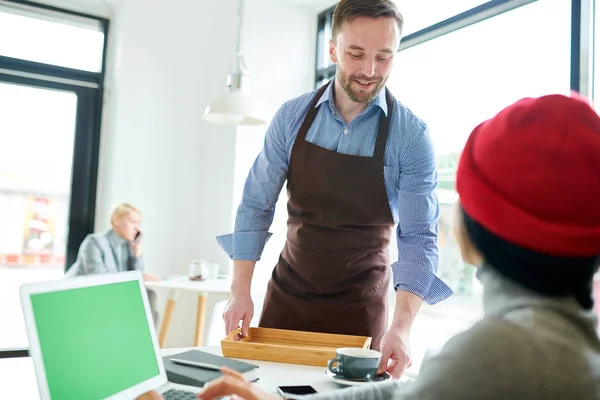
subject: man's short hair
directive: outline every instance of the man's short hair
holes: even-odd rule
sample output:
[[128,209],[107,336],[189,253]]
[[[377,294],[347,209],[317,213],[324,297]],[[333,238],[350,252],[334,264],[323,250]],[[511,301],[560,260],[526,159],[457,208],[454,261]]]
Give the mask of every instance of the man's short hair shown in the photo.
[[384,17],[390,17],[394,18],[398,26],[400,37],[402,33],[403,23],[403,18],[396,5],[392,0],[340,0],[334,9],[332,28],[332,39],[335,42],[343,24],[347,22],[352,22],[356,17],[364,16],[373,18]]

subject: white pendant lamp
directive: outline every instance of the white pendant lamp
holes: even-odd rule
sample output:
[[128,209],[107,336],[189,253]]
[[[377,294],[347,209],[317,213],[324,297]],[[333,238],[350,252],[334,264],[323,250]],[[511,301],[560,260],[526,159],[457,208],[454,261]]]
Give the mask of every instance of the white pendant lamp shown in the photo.
[[266,123],[263,117],[263,111],[261,106],[252,95],[248,83],[249,78],[246,73],[246,68],[245,63],[240,51],[241,41],[243,10],[243,0],[239,0],[238,15],[237,45],[236,52],[236,71],[228,76],[226,92],[205,108],[203,118],[212,123],[232,125],[260,125]]

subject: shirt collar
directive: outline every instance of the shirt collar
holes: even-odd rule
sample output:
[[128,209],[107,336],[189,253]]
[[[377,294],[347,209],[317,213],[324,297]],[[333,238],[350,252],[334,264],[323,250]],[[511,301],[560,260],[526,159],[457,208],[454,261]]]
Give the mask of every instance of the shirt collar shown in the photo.
[[[321,97],[318,101],[315,107],[319,107],[322,103],[327,101],[332,112],[338,112],[335,106],[333,95],[333,88],[335,84],[335,77],[327,87],[325,91]],[[386,91],[385,86],[380,92],[375,99],[370,102],[369,105],[374,105],[379,106],[387,117],[388,110],[386,98]]]

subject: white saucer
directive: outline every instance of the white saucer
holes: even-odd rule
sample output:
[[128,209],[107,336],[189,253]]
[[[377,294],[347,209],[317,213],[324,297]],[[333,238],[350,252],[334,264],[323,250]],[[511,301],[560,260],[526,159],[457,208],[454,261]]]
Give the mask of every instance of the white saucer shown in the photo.
[[338,375],[333,373],[326,369],[326,375],[335,383],[346,386],[358,386],[387,381],[393,377],[387,372],[380,376],[378,376],[378,379],[373,381],[369,381],[343,378],[345,377]]

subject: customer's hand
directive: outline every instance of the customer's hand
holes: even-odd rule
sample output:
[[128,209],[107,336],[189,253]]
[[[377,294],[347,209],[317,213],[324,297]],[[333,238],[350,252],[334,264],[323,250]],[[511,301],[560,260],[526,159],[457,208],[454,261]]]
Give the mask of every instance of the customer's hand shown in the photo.
[[380,350],[382,354],[381,362],[379,367],[378,374],[381,374],[387,371],[391,374],[393,378],[398,379],[401,377],[405,369],[410,367],[412,363],[410,354],[408,337],[409,337],[408,331],[395,328],[391,328],[382,338]]
[[[281,400],[277,395],[269,393],[255,385],[246,381],[242,375],[225,367],[221,369],[223,376],[205,385],[203,390],[198,394],[198,399],[203,400],[212,400],[224,396],[235,396],[236,399],[249,400]],[[155,400],[151,398],[147,400]]]
[[[223,314],[223,318],[225,323],[226,335],[240,327],[240,321],[242,321],[241,327],[243,336],[248,338],[249,332],[249,326],[254,314],[254,305],[251,297],[249,293],[236,293],[234,292],[228,302]],[[234,338],[236,341],[239,337]]]
[[136,400],[164,400],[164,397],[160,394],[154,391],[150,391],[152,392],[147,392],[136,398]]
[[[236,399],[245,400],[280,400],[279,397],[264,390],[245,380],[242,375],[223,366],[221,370],[223,376],[213,381],[206,384],[203,389],[198,395],[198,400],[211,400],[225,396],[235,396]],[[135,400],[164,400],[163,396],[157,392],[151,391],[140,396]]]

